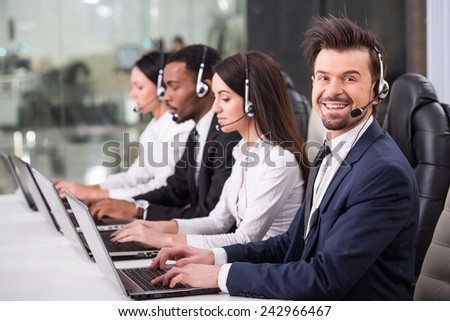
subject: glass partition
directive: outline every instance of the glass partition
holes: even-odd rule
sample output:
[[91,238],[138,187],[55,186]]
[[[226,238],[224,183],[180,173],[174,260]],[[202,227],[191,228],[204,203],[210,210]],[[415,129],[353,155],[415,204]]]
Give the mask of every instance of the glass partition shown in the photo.
[[[300,45],[306,30],[315,24],[314,17],[331,14],[337,16],[343,14],[376,32],[385,45],[388,61],[386,80],[392,84],[396,77],[406,72],[426,73],[426,0],[320,0],[97,0],[0,0],[0,150],[17,155],[31,162],[32,166],[50,177],[64,177],[86,183],[92,183],[103,180],[104,176],[125,169],[138,152],[133,148],[120,149],[123,162],[117,167],[102,167],[105,156],[101,149],[105,143],[112,140],[124,143],[125,132],[130,141],[136,141],[149,119],[134,112],[133,101],[128,97],[130,67],[140,55],[155,49],[172,50],[172,41],[180,36],[185,44],[205,43],[219,50],[223,57],[245,50],[260,50],[272,54],[291,78],[296,89],[309,100],[311,81],[310,69],[303,60]],[[382,122],[389,96],[381,106],[378,121]],[[2,174],[0,178],[0,193],[5,190],[6,184]]]
[[[143,117],[133,111],[133,101],[128,97],[130,68],[143,53],[157,49],[171,51],[174,37],[182,38],[184,44],[205,43],[216,48],[225,56],[246,49],[245,1],[233,0],[115,0],[1,0],[0,5],[0,103],[0,147],[2,151],[18,155],[49,177],[64,177],[88,184],[102,181],[107,174],[125,169],[138,152],[132,148],[121,150],[123,162],[118,167],[110,168],[101,166],[103,159],[102,148],[104,143],[112,140],[122,142],[125,132],[131,141],[136,141],[151,116]],[[0,183],[0,193],[9,191],[7,178],[3,174]]]

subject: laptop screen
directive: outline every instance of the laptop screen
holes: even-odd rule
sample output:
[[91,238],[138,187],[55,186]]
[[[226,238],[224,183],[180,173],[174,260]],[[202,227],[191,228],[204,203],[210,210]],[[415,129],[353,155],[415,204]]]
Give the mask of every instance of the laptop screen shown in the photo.
[[23,178],[17,168],[12,161],[10,156],[0,151],[0,157],[4,166],[4,168],[8,173],[8,175],[2,175],[3,178],[7,176],[11,179],[6,183],[9,185],[8,188],[14,191],[19,187],[21,193],[30,209],[36,211],[37,207],[31,195],[29,190],[24,181]]
[[15,156],[11,156],[12,163],[15,165],[24,183],[23,185],[27,187],[33,199],[36,204],[38,209],[50,223],[54,225],[57,231],[61,231],[61,230],[53,216],[49,207],[40,189],[37,184],[31,169],[30,165],[26,162]]

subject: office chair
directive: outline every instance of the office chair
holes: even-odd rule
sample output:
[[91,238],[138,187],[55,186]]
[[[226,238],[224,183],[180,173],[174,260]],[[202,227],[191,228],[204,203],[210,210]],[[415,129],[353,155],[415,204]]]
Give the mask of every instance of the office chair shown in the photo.
[[431,243],[426,254],[418,280],[414,292],[414,300],[450,300],[450,190],[449,190],[445,204],[444,210],[442,212],[437,223]]
[[311,108],[308,101],[305,96],[302,95],[296,90],[293,82],[289,75],[286,72],[282,71],[282,75],[287,89],[288,94],[293,110],[296,121],[303,138],[305,142],[306,141],[308,130],[308,124],[310,113]]
[[435,227],[441,213],[450,182],[450,115],[449,106],[439,102],[434,87],[428,79],[418,74],[408,73],[397,78],[394,82],[391,91],[383,128],[392,136],[408,160],[415,172],[420,194],[420,205],[415,269],[416,277],[419,275],[423,260],[432,238]]

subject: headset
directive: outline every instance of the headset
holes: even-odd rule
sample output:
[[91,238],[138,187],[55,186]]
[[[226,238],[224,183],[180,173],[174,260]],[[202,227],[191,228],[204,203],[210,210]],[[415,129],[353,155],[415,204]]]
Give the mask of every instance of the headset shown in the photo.
[[202,81],[203,74],[205,66],[206,55],[207,51],[207,46],[203,46],[203,52],[202,61],[199,68],[197,80],[196,87],[195,91],[191,97],[180,107],[178,112],[173,115],[172,119],[174,122],[178,122],[180,115],[184,112],[186,107],[191,103],[194,98],[201,98],[205,97],[208,93],[209,92],[209,88],[207,84]]
[[244,81],[245,87],[245,94],[244,99],[245,97],[244,106],[244,111],[245,115],[249,117],[253,117],[255,113],[253,105],[249,98],[249,92],[250,88],[249,75],[247,58],[246,54],[243,54],[243,58],[245,74],[245,83]]
[[202,98],[206,96],[209,92],[209,88],[207,84],[202,81],[203,74],[205,66],[205,62],[207,50],[207,46],[203,46],[203,52],[202,61],[199,68],[196,86],[196,92],[195,90],[196,95],[198,98]]
[[376,51],[378,58],[380,66],[380,78],[378,83],[378,87],[376,96],[365,105],[356,109],[352,110],[350,114],[353,117],[357,117],[361,115],[362,115],[363,111],[370,106],[377,99],[378,99],[382,100],[386,98],[389,92],[389,85],[387,81],[385,81],[384,76],[384,67],[381,53],[378,48],[374,45],[374,50]]
[[161,63],[160,68],[158,73],[157,82],[157,88],[156,92],[158,99],[158,100],[162,101],[166,91],[165,87],[163,85],[163,72],[165,64],[165,57],[163,52],[161,52]]
[[233,121],[222,125],[216,125],[216,130],[218,131],[224,127],[234,124],[246,117],[253,117],[255,113],[255,111],[252,103],[249,98],[249,92],[250,88],[249,75],[247,59],[246,53],[242,55],[245,73],[245,79],[244,83],[245,87],[244,96],[244,105],[243,107],[244,111],[244,115]]
[[138,112],[149,105],[153,103],[156,99],[160,101],[162,101],[166,91],[165,87],[163,85],[163,71],[165,64],[164,54],[165,53],[161,52],[161,62],[160,67],[158,73],[156,88],[156,97],[152,99],[148,102],[145,104],[141,106],[135,106],[133,110],[134,112]]
[[381,99],[385,99],[387,96],[389,92],[389,85],[386,80],[385,82],[384,75],[384,66],[383,64],[381,52],[379,50],[375,45],[374,48],[378,56],[380,67],[380,79],[378,85],[378,89],[377,98]]

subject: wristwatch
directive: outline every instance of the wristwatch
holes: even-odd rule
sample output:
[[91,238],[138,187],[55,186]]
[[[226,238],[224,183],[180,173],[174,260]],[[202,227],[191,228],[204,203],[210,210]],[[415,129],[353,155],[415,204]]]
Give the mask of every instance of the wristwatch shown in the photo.
[[136,215],[138,219],[143,219],[146,215],[148,207],[149,209],[150,203],[146,200],[135,200],[135,205],[137,209],[137,215]]

